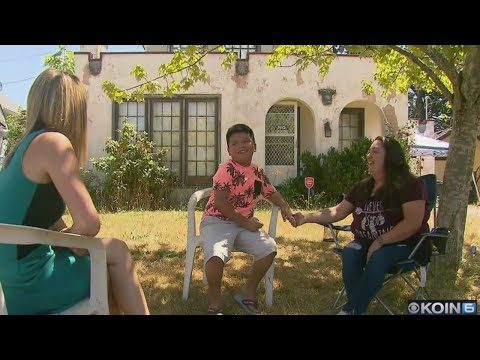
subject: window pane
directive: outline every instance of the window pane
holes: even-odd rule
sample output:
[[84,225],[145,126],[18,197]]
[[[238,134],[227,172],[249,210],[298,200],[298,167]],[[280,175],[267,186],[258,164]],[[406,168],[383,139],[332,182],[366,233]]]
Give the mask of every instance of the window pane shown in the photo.
[[117,127],[119,129],[123,128],[123,124],[125,120],[125,117],[121,116],[123,117],[120,117],[118,118]]
[[208,147],[207,150],[207,160],[214,161],[215,159],[215,148],[213,147]]
[[170,146],[171,144],[171,134],[167,132],[163,132],[165,133],[162,133],[163,146]]
[[119,115],[123,117],[127,115],[127,107],[128,103],[126,102],[122,102],[124,103],[119,104]]
[[171,131],[171,117],[164,117],[163,120],[163,131]]
[[351,139],[355,140],[359,138],[359,128],[357,127],[352,127],[351,130]]
[[188,176],[195,176],[196,174],[196,162],[188,162],[188,167],[187,172]]
[[208,101],[206,107],[207,105],[207,115],[210,116],[214,116],[215,114],[215,107],[216,103],[212,101]]
[[179,175],[181,174],[180,169],[180,162],[172,162],[171,166],[171,170],[176,174]]
[[206,144],[206,133],[204,132],[198,132],[197,135],[197,144],[200,146],[205,146]]
[[196,153],[197,153],[196,150],[198,148],[189,146],[187,156],[188,154],[188,160],[191,161],[195,161],[197,160]]
[[[202,161],[208,160],[207,159],[207,148],[205,147],[197,147],[197,160]],[[191,160],[190,158],[189,160]]]
[[197,102],[197,116],[205,116],[206,114],[206,103],[204,102]]
[[154,132],[153,135],[152,139],[155,144],[160,146],[161,145],[162,145],[161,139],[162,133],[160,132]]
[[[197,120],[197,130],[202,131],[206,131],[206,118],[204,117],[198,117]],[[191,128],[190,130],[192,130]]]
[[154,117],[153,122],[153,130],[156,131],[162,131],[162,118],[160,117]]
[[145,131],[145,118],[143,117],[138,117],[138,131]]
[[154,115],[158,116],[162,115],[163,111],[162,110],[162,103],[160,102],[155,102],[154,105]]
[[341,130],[341,135],[342,139],[350,139],[350,128],[348,127],[342,127]]
[[180,132],[173,132],[171,133],[172,141],[172,145],[175,146],[180,146]]
[[215,118],[210,116],[211,117],[207,117],[207,131],[215,131]]
[[140,102],[142,103],[138,103],[138,115],[141,116],[145,116],[145,102]]
[[167,150],[163,158],[164,164],[169,168],[170,168],[171,158],[171,153],[170,148],[162,148],[166,150]]
[[138,114],[137,109],[137,103],[135,102],[128,102],[128,116],[136,116]]
[[173,102],[172,105],[172,116],[180,116],[180,103],[178,102]]
[[197,144],[196,137],[196,132],[190,132],[189,130],[188,135],[188,145],[191,146],[195,146]]
[[172,117],[172,131],[179,131],[180,129],[180,118],[178,117]]
[[215,173],[215,162],[207,162],[207,174],[205,175],[209,176],[213,176]]
[[198,105],[194,102],[189,102],[188,107],[188,115],[191,116],[195,116],[197,113],[196,105]]
[[171,157],[173,161],[180,161],[181,157],[180,147],[172,147],[171,152],[172,156]]
[[171,102],[164,102],[162,103],[163,115],[171,116],[171,106],[172,108]]
[[210,146],[214,146],[215,144],[215,133],[213,132],[207,132],[207,145]]
[[188,120],[188,131],[194,131],[198,128],[196,126],[197,122],[197,118],[195,117],[189,117]]
[[198,162],[197,165],[197,176],[206,176],[206,163],[204,162]]

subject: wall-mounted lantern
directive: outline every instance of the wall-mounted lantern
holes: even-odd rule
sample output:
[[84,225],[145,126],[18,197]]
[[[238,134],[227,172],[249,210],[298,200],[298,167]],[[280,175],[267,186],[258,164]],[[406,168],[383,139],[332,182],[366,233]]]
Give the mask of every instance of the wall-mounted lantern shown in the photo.
[[331,137],[332,135],[332,130],[330,124],[331,123],[327,120],[324,124],[324,131],[325,137]]
[[333,96],[334,95],[336,94],[336,90],[331,88],[324,88],[318,90],[319,95],[321,95],[322,99],[322,103],[325,105],[330,105],[332,104]]

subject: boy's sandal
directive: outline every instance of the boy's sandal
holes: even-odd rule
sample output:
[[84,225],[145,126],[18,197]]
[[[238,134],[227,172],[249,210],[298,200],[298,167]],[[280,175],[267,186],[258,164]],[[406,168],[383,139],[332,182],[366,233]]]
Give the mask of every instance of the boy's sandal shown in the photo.
[[218,309],[210,307],[209,307],[207,311],[207,315],[223,315],[222,313],[222,309],[218,308]]
[[251,315],[256,315],[260,314],[259,305],[258,301],[256,301],[251,299],[247,299],[243,296],[244,295],[239,293],[234,295],[234,299],[238,305],[239,304],[242,307],[244,311]]

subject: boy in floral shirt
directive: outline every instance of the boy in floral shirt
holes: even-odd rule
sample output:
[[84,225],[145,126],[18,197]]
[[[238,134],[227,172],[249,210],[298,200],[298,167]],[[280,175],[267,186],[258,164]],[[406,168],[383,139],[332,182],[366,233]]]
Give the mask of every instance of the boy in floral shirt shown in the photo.
[[259,314],[259,308],[256,296],[258,284],[265,275],[276,256],[276,242],[262,228],[263,224],[254,216],[254,209],[260,195],[279,207],[284,221],[288,220],[295,227],[295,221],[290,208],[268,179],[263,169],[251,163],[253,155],[256,150],[254,134],[251,128],[243,124],[237,124],[228,129],[226,136],[228,151],[231,159],[220,165],[213,179],[213,191],[207,203],[200,226],[200,234],[201,242],[204,252],[205,271],[208,284],[209,307],[208,314],[221,314],[221,284],[224,265],[228,260],[233,249],[254,255],[254,262],[252,271],[242,292],[234,296],[236,302],[247,312],[251,314]]

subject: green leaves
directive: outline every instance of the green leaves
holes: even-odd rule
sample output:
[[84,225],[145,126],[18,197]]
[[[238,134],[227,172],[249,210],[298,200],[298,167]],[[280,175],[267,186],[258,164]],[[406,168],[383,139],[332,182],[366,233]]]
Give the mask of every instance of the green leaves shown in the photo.
[[26,119],[26,110],[19,108],[19,113],[17,114],[8,115],[5,119],[8,127],[7,138],[7,144],[5,150],[5,154],[8,154],[11,149],[16,145],[19,140],[23,135],[25,131]]
[[43,61],[45,67],[53,68],[59,70],[66,72],[72,75],[75,75],[75,62],[74,55],[73,51],[67,50],[65,45],[59,45],[59,48],[57,52],[51,55],[45,56]]
[[[158,76],[154,78],[150,78],[143,66],[138,64],[131,70],[131,74],[135,77],[136,81],[141,83],[127,89],[122,89],[110,81],[104,81],[102,85],[103,90],[109,98],[119,103],[130,100],[139,101],[144,101],[144,95],[161,93],[165,97],[171,97],[178,93],[186,92],[198,82],[207,83],[209,78],[204,66],[203,59],[206,55],[212,52],[226,53],[226,46],[214,45],[216,46],[204,45],[188,45],[183,49],[177,49],[169,62],[159,65],[158,72]],[[235,59],[235,54],[230,52],[222,62],[222,67],[229,68]],[[161,78],[162,82],[158,82]]]
[[104,180],[101,185],[100,198],[104,203],[100,204],[109,210],[117,211],[124,209],[157,209],[165,206],[170,187],[173,183],[173,178],[170,170],[163,165],[163,158],[168,151],[164,149],[156,150],[153,142],[149,141],[146,133],[137,133],[134,126],[125,121],[122,129],[118,130],[119,140],[108,139],[105,148],[106,155],[98,160],[91,159],[92,164],[96,170],[101,171],[104,175]]
[[[282,45],[277,47],[266,63],[269,68],[296,66],[300,71],[311,64],[318,66],[320,76],[325,76],[328,71],[333,60],[339,54],[353,54],[362,57],[372,57],[376,64],[374,79],[382,88],[382,96],[388,96],[391,92],[400,93],[406,93],[409,87],[413,85],[428,92],[438,89],[447,98],[451,101],[451,95],[453,91],[452,83],[447,74],[455,78],[463,68],[468,46],[458,45],[419,46],[407,45]],[[362,84],[362,90],[368,94],[373,92],[373,84],[365,78]],[[450,98],[446,95],[450,94]]]

